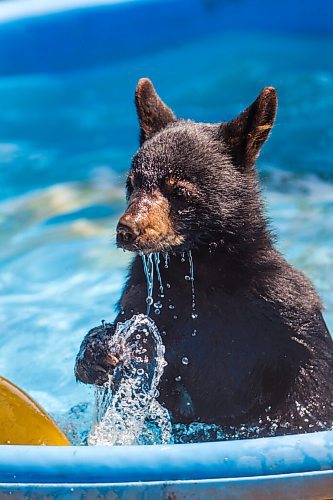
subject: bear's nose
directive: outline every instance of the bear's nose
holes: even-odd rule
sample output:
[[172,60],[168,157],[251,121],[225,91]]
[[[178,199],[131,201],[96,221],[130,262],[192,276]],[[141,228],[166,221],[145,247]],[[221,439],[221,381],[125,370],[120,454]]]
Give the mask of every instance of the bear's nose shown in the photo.
[[117,226],[117,244],[121,246],[126,244],[130,244],[134,242],[134,241],[140,233],[138,229],[134,223],[128,219],[124,217],[122,217],[119,222]]

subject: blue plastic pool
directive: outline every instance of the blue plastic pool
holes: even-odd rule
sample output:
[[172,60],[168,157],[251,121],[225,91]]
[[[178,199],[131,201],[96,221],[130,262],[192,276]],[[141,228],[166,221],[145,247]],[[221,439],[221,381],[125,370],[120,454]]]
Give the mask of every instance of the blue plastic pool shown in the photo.
[[[333,91],[333,44],[332,7],[329,0],[294,2],[283,1],[271,6],[261,0],[222,0],[101,2],[97,5],[71,9],[71,1],[63,2],[63,9],[53,10],[52,3],[40,13],[30,7],[38,2],[0,3],[0,289],[2,332],[0,355],[1,374],[22,387],[50,412],[76,445],[83,439],[91,422],[93,394],[86,387],[76,384],[72,375],[74,358],[84,333],[103,319],[112,320],[114,305],[120,292],[129,256],[116,250],[113,241],[115,223],[124,203],[123,182],[131,157],[137,146],[138,133],[132,95],[139,76],[150,76],[161,95],[180,116],[203,121],[219,121],[233,117],[248,104],[265,84],[277,86],[280,101],[277,125],[259,161],[269,215],[279,237],[279,245],[288,258],[312,278],[325,302],[327,324],[333,332]],[[1,448],[0,453],[0,480],[3,492],[28,491],[35,494],[80,495],[79,491],[122,492],[129,481],[128,498],[139,489],[152,497],[162,490],[166,498],[174,492],[185,497],[194,492],[203,498],[223,492],[226,498],[251,498],[249,492],[265,498],[272,490],[290,498],[327,498],[332,491],[332,436],[330,432],[303,436],[228,443],[197,445],[195,457],[187,444],[170,447],[107,449],[78,448],[60,449]],[[165,466],[171,452],[173,464],[181,462],[182,469]],[[233,453],[233,466],[221,460]],[[271,469],[264,462],[271,454]]]

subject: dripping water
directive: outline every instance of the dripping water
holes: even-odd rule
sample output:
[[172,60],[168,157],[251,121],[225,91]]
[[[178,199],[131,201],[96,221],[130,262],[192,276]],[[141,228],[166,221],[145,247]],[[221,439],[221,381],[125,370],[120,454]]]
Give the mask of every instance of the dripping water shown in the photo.
[[154,253],[154,259],[157,275],[159,286],[159,294],[161,298],[164,298],[164,289],[160,271],[159,267],[160,263],[160,254],[158,253]]
[[144,270],[147,282],[147,290],[146,305],[147,303],[146,315],[149,316],[150,314],[150,310],[151,306],[153,303],[153,296],[154,274],[154,267],[153,254],[150,254],[146,255],[142,254],[141,256],[142,258]]
[[[154,269],[155,267],[158,284],[158,297],[163,300],[165,296],[164,289],[160,268],[161,261],[160,260],[160,253],[158,252],[145,255],[146,254],[141,255],[145,275],[147,283],[147,290],[146,305],[147,303],[146,315],[150,316],[151,305],[154,305],[154,311],[156,315],[159,315],[163,306],[161,299],[154,303],[153,293],[154,285]],[[189,265],[189,274],[185,276],[185,280],[189,281],[191,285],[191,315],[192,319],[196,319],[198,315],[196,308],[195,288],[194,281],[194,265],[191,251],[190,249],[187,254]],[[168,253],[163,254],[165,263],[164,268],[169,268],[170,261]],[[181,252],[181,262],[185,262],[185,252]],[[168,282],[165,287],[170,288],[170,284]],[[175,308],[171,304],[168,308]],[[197,332],[195,329],[193,337]]]
[[150,315],[151,305],[154,304],[154,311],[156,315],[159,315],[163,306],[161,299],[154,303],[153,293],[154,283],[154,267],[156,270],[158,285],[158,297],[163,300],[164,296],[164,288],[160,270],[160,255],[158,252],[145,255],[143,254],[141,255],[145,274],[147,283],[147,294],[146,301],[147,305],[146,314],[148,316]]
[[187,253],[189,262],[190,272],[190,276],[189,276],[191,284],[192,303],[191,305],[192,311],[191,315],[193,320],[194,318],[195,320],[198,316],[198,315],[196,311],[195,289],[194,280],[194,270],[193,259],[192,254],[190,249]]

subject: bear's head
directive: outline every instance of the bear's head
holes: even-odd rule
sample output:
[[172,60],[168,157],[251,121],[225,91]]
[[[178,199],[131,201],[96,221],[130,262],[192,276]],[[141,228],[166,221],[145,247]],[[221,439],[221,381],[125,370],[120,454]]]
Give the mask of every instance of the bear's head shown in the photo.
[[232,121],[215,124],[196,123],[178,119],[159,97],[149,79],[140,79],[136,91],[136,104],[141,130],[140,139],[141,145],[134,157],[127,181],[127,191],[128,207],[120,219],[117,228],[117,245],[125,249],[143,253],[176,251],[184,251],[204,246],[224,246],[229,253],[241,246],[252,244],[266,232],[266,225],[262,212],[255,168],[255,161],[273,126],[277,107],[277,99],[275,89],[271,87],[264,88],[255,101]]

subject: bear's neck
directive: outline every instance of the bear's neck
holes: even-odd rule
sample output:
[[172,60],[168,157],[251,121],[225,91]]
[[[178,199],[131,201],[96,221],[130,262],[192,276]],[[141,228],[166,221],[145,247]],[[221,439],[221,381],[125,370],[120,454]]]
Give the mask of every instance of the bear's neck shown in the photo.
[[203,287],[209,283],[213,284],[216,283],[223,286],[227,289],[232,289],[241,287],[254,286],[261,281],[261,277],[267,278],[268,274],[276,269],[279,260],[277,252],[270,243],[268,246],[250,250],[247,253],[245,249],[240,252],[233,254],[226,253],[219,246],[212,251],[205,249],[193,250],[192,255],[198,285],[202,283]]
[[[260,282],[265,279],[279,267],[281,262],[281,256],[274,248],[268,233],[263,235],[247,243],[243,242],[240,246],[227,247],[222,243],[212,247],[204,247],[195,249],[191,251],[191,258],[188,253],[183,254],[183,258],[177,254],[170,257],[170,269],[173,275],[182,274],[185,267],[190,269],[190,258],[193,262],[193,271],[195,276],[196,288],[204,288],[217,285],[231,290],[242,287],[247,288],[247,287],[260,286]],[[188,262],[188,267],[184,261],[185,257]]]

